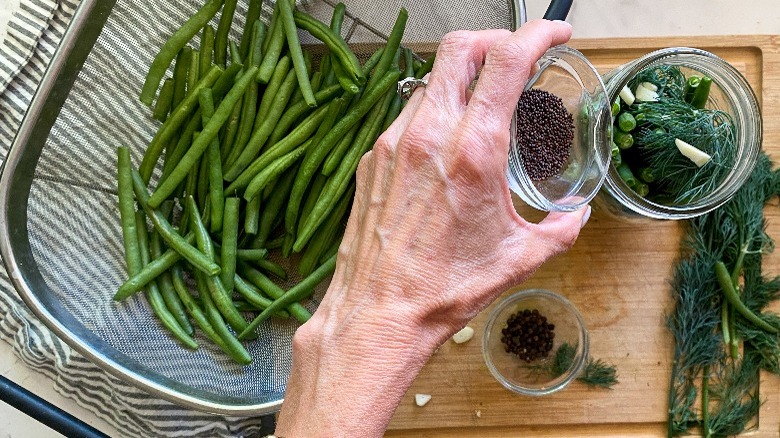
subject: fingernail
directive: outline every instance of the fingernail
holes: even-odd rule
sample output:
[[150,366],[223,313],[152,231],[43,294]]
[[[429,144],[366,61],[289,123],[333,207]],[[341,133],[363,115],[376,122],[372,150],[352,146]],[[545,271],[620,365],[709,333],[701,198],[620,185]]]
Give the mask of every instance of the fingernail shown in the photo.
[[586,211],[582,219],[581,226],[582,229],[587,223],[591,215],[592,210],[591,206],[587,206],[586,209]]
[[569,27],[572,27],[571,23],[568,22],[564,20],[553,20],[554,23],[563,24],[564,24]]

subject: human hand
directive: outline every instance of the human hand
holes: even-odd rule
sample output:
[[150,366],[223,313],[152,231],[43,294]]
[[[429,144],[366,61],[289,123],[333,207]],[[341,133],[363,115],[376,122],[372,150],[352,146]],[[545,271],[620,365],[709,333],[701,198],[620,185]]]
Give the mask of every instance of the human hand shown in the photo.
[[[358,169],[356,194],[331,285],[312,320],[300,328],[294,340],[293,370],[277,431],[282,435],[367,436],[381,434],[406,389],[434,349],[481,311],[502,292],[528,278],[544,261],[571,248],[590,211],[589,207],[572,213],[551,213],[539,224],[528,223],[514,211],[506,178],[511,118],[527,79],[536,62],[549,47],[567,42],[572,28],[566,23],[539,20],[527,23],[517,32],[494,30],[449,33],[441,43],[427,87],[417,90],[397,119],[362,160]],[[294,411],[303,411],[317,419],[307,431]],[[472,95],[467,89],[481,68],[480,78]]]

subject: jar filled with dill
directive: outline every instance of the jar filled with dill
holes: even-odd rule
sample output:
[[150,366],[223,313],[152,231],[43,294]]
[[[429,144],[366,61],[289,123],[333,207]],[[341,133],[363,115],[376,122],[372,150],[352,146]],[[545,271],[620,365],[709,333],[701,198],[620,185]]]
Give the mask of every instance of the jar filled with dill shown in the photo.
[[737,69],[721,58],[705,50],[677,47],[655,51],[622,66],[605,75],[604,80],[612,106],[612,162],[598,204],[614,214],[625,217],[640,216],[661,219],[687,219],[709,212],[728,201],[745,182],[755,166],[761,143],[761,114],[754,92],[747,81]]

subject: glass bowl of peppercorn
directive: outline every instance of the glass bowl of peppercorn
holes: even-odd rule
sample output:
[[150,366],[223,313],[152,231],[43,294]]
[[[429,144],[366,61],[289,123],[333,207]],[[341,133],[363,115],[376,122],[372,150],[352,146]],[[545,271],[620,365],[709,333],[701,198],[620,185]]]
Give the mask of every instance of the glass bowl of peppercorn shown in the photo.
[[562,389],[578,376],[584,367],[588,354],[588,334],[581,315],[571,302],[559,294],[544,289],[529,289],[513,293],[496,304],[489,316],[483,335],[482,350],[485,361],[490,372],[504,387],[517,393],[533,396],[547,395]]
[[604,83],[595,68],[580,52],[567,46],[557,46],[548,50],[538,63],[538,69],[528,81],[518,103],[511,127],[511,139],[507,175],[510,189],[526,204],[543,211],[573,211],[583,207],[596,195],[604,182],[611,160],[611,106]]

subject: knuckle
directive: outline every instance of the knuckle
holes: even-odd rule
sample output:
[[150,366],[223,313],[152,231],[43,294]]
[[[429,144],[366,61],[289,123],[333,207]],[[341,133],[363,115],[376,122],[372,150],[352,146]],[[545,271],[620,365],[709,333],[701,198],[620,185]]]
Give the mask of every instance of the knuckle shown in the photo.
[[390,136],[386,131],[377,139],[372,149],[373,155],[375,160],[381,163],[387,162],[392,160],[394,155],[394,145],[389,141]]
[[456,53],[468,47],[473,42],[473,32],[465,30],[457,30],[446,33],[440,44],[439,49],[442,54]]
[[508,38],[491,47],[485,61],[486,67],[499,71],[524,71],[529,69],[533,62],[530,57],[531,50],[524,41],[513,38]]
[[358,184],[361,185],[367,183],[367,178],[370,173],[370,169],[373,165],[373,151],[368,151],[360,160],[356,172],[356,179]]

